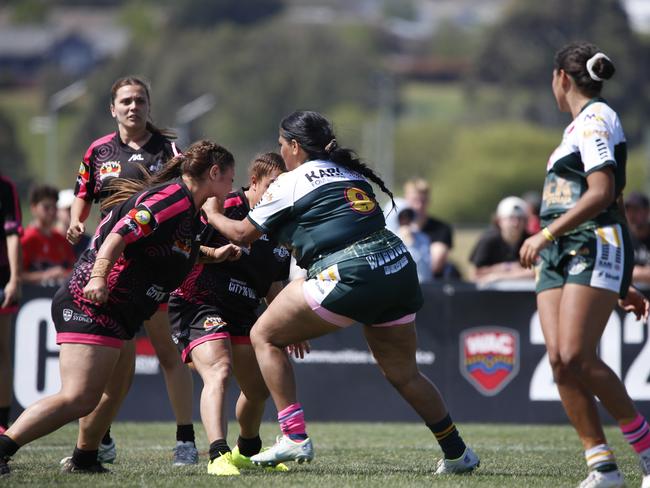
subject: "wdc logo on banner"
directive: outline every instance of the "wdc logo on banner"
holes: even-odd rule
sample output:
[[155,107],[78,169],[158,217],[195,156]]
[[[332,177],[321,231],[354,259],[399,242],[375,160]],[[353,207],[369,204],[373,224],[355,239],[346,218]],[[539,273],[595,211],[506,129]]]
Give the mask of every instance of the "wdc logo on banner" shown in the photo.
[[516,377],[519,371],[519,357],[520,353],[519,334],[516,330],[507,328],[487,326],[468,329],[462,332],[460,336],[460,370],[462,375],[482,394],[486,396],[494,396],[506,387],[508,383]]

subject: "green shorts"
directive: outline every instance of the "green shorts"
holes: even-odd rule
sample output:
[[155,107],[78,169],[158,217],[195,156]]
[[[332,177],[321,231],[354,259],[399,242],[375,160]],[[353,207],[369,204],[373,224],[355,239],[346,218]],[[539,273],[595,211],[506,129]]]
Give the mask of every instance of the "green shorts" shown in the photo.
[[375,326],[389,326],[405,324],[414,321],[416,312],[422,307],[423,299],[418,280],[415,262],[401,240],[385,228],[360,241],[315,262],[310,266],[307,278],[303,285],[303,293],[310,307],[325,320],[338,326],[345,327],[357,322]]
[[580,284],[596,288],[611,290],[623,298],[626,294],[631,282],[633,266],[633,249],[627,229],[619,224],[615,224],[594,229],[587,229],[563,236],[540,253],[540,261],[536,268],[536,292],[561,287],[568,283]]

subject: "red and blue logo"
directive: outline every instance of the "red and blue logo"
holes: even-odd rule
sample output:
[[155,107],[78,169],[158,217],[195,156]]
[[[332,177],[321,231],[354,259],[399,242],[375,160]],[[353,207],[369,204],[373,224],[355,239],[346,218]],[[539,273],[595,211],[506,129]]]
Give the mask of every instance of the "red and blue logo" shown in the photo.
[[463,376],[482,394],[486,396],[494,396],[506,387],[517,375],[519,371],[519,361],[520,349],[518,332],[512,329],[499,327],[486,326],[468,329],[462,332],[460,336],[460,369]]

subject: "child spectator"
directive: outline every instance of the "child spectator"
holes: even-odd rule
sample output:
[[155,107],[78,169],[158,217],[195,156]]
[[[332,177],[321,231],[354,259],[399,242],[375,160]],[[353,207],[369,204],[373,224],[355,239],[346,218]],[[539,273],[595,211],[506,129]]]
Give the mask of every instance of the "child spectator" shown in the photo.
[[36,185],[30,192],[30,208],[33,219],[32,223],[26,228],[21,240],[21,244],[23,252],[23,282],[48,286],[61,284],[70,273],[75,260],[73,249],[62,234],[55,229],[57,211],[58,189],[48,185]]

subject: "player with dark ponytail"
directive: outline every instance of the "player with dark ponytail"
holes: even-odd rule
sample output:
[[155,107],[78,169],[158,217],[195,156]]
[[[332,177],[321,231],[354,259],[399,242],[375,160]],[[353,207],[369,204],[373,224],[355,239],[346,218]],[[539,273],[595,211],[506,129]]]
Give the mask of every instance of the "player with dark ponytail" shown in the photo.
[[362,324],[367,342],[380,368],[388,380],[420,416],[435,435],[444,453],[438,465],[436,473],[457,473],[471,471],[479,464],[479,458],[464,443],[450,417],[439,391],[419,370],[415,359],[416,345],[415,317],[423,302],[415,264],[401,240],[385,228],[384,218],[370,182],[375,183],[392,198],[382,179],[358,159],[354,152],[339,145],[329,121],[318,112],[300,111],[291,114],[280,123],[279,132],[280,151],[289,171],[279,176],[244,220],[232,220],[214,211],[209,214],[210,222],[226,237],[235,242],[250,243],[266,233],[292,249],[298,264],[307,270],[307,279],[294,280],[280,292],[251,329],[251,339],[262,374],[275,403],[283,435],[273,447],[252,457],[252,461],[262,465],[275,465],[287,461],[310,461],[313,457],[312,443],[306,432],[303,409],[297,399],[293,369],[284,351],[286,346],[328,334],[358,322]]
[[620,379],[596,354],[606,324],[617,302],[625,309],[647,318],[649,304],[640,293],[630,287],[633,265],[633,250],[625,218],[622,194],[626,181],[626,140],[618,115],[600,95],[604,82],[614,74],[615,68],[610,58],[593,44],[580,42],[567,45],[556,53],[552,88],[559,110],[570,113],[573,120],[564,131],[562,141],[547,161],[541,213],[542,230],[525,241],[520,250],[520,262],[525,268],[536,267],[537,306],[550,362],[563,406],[583,445],[589,473],[579,486],[583,488],[607,488],[624,486],[624,481],[611,449],[607,443],[597,409],[596,397],[618,423],[624,436],[639,455],[644,475],[642,488],[650,488],[650,429],[644,416],[638,412]]

